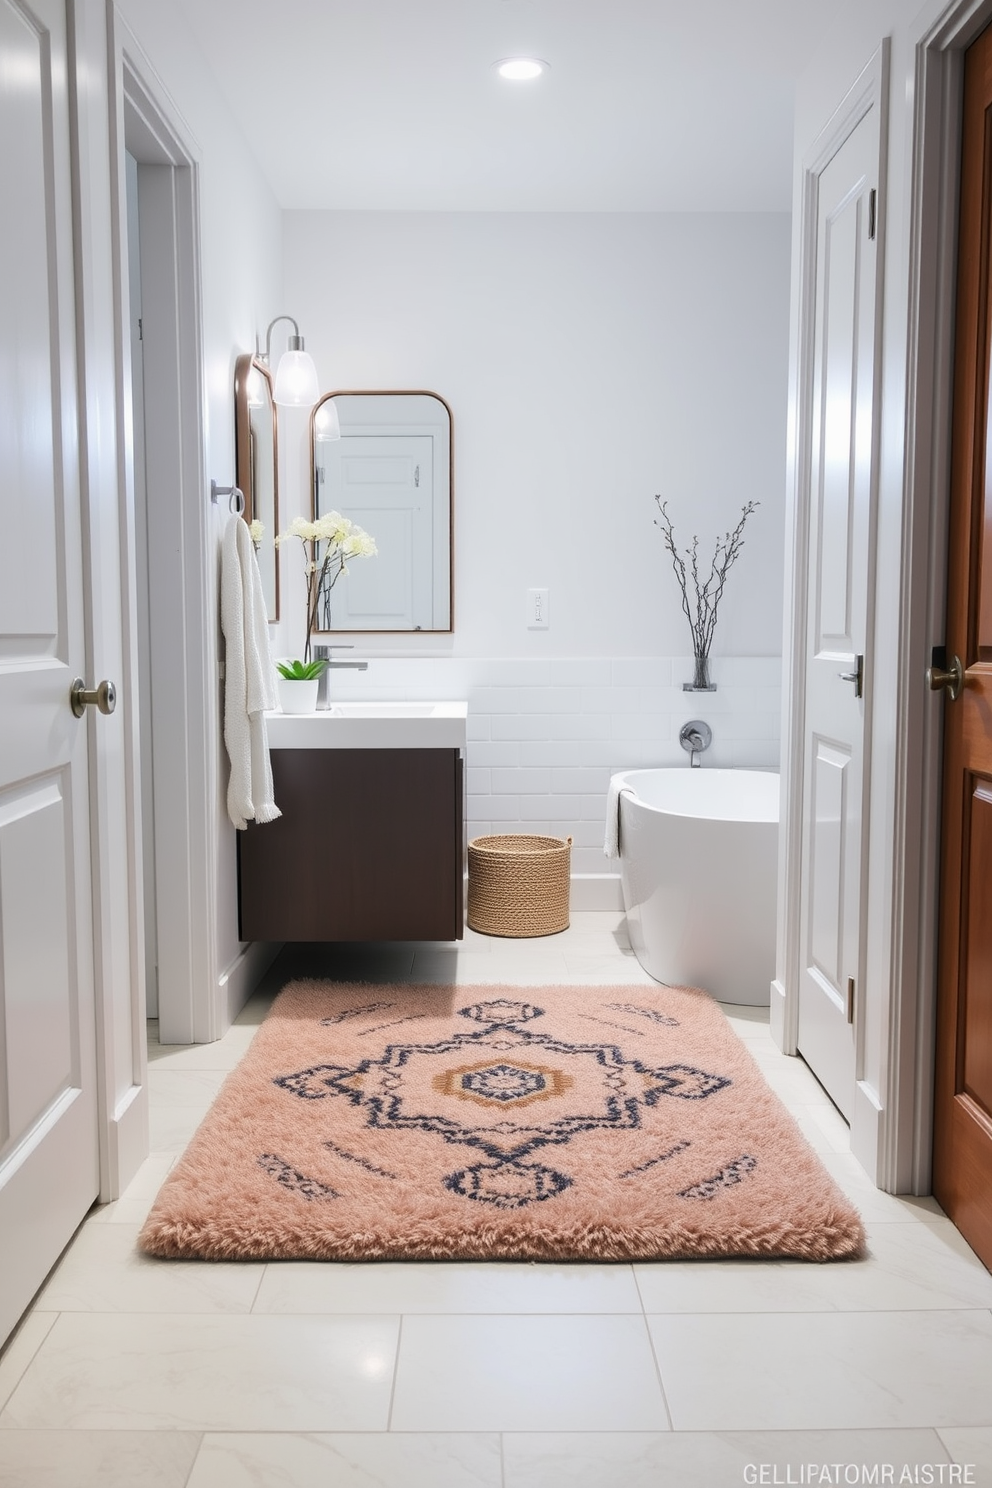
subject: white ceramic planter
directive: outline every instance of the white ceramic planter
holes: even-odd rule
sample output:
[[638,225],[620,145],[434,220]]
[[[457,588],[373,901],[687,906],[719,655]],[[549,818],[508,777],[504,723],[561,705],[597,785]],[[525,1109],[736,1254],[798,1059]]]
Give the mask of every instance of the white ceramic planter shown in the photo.
[[308,680],[293,680],[278,676],[277,681],[277,689],[282,712],[288,714],[307,714],[316,712],[319,683],[319,678]]

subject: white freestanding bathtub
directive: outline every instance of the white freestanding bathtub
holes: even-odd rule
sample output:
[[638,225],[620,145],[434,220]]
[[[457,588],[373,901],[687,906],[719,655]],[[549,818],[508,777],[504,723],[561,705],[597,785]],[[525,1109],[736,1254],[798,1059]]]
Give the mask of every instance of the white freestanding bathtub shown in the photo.
[[701,986],[723,1002],[743,1004],[768,1004],[774,974],[779,780],[777,772],[682,767],[630,771],[614,777],[612,784],[620,786],[619,835],[622,888],[632,947],[641,965],[661,983]]

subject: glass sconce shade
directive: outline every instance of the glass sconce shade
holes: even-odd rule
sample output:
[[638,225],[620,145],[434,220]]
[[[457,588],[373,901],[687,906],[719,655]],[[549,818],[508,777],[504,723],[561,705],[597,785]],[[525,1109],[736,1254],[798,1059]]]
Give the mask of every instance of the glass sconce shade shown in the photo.
[[319,384],[314,361],[308,353],[301,349],[285,351],[279,362],[274,385],[274,400],[277,404],[292,406],[312,406],[319,398]]
[[328,398],[322,402],[314,417],[314,434],[317,441],[324,442],[337,440],[341,439],[341,428],[337,409],[332,399]]

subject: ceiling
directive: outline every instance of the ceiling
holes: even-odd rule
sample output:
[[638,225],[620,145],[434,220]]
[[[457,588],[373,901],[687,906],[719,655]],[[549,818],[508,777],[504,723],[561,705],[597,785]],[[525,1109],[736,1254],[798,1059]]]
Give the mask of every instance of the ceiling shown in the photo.
[[[279,203],[287,209],[623,211],[789,211],[793,88],[830,16],[822,0],[658,0],[279,0],[182,0],[188,20]],[[544,57],[552,70],[535,84],[506,84],[491,69],[495,60],[520,53]]]

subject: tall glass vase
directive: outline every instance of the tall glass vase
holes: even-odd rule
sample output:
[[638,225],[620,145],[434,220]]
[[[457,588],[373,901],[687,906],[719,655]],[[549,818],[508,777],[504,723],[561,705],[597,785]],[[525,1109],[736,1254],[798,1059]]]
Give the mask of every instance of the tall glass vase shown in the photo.
[[683,684],[683,691],[716,691],[716,684],[710,680],[709,663],[709,653],[702,655],[698,654],[693,657],[694,672],[692,681]]

